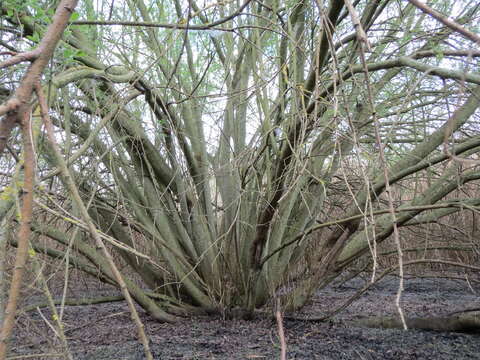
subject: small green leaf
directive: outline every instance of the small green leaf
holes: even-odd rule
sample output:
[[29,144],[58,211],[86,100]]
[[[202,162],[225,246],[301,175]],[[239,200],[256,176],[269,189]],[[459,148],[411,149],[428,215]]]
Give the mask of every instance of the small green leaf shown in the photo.
[[34,42],[39,42],[40,38],[39,34],[36,32],[31,35],[27,36],[27,40],[28,39]]
[[66,58],[72,58],[74,55],[74,50],[73,50],[69,48],[68,48],[63,51],[63,56]]
[[73,12],[70,18],[71,21],[76,21],[80,16],[78,12]]

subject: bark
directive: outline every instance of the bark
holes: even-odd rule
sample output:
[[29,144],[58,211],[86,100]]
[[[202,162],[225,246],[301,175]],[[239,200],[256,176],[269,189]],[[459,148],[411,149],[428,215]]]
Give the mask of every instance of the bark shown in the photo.
[[35,155],[33,147],[33,140],[31,136],[31,121],[29,111],[25,111],[25,117],[22,122],[22,129],[24,152],[24,180],[21,210],[21,221],[20,228],[18,232],[18,246],[16,254],[13,274],[10,287],[8,301],[5,312],[5,318],[3,322],[0,337],[0,360],[4,360],[7,354],[8,345],[12,331],[14,326],[18,300],[20,295],[20,290],[27,260],[29,236],[31,231],[30,227],[32,218],[34,181],[35,177]]
[[4,320],[6,301],[7,300],[5,291],[6,287],[6,274],[5,270],[6,270],[5,266],[7,246],[7,225],[5,219],[3,219],[0,224],[0,324],[3,324]]
[[[2,155],[11,132],[15,126],[21,122],[26,112],[30,109],[28,104],[32,96],[34,85],[39,79],[52,55],[68,23],[69,19],[75,8],[78,0],[63,0],[58,6],[51,25],[48,28],[46,33],[35,52],[34,56],[30,55],[26,57],[33,60],[13,96],[5,103],[0,105],[0,115],[8,114],[0,123],[0,156]],[[8,66],[13,65],[9,63]]]

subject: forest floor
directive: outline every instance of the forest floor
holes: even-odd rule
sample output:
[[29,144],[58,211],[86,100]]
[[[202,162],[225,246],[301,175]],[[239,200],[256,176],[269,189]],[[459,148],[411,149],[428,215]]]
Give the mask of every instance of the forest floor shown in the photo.
[[[287,345],[287,359],[357,359],[361,360],[384,359],[480,359],[480,335],[455,333],[445,333],[414,330],[378,329],[361,327],[351,324],[354,320],[368,316],[392,316],[396,314],[395,298],[398,287],[398,278],[389,277],[374,286],[362,297],[332,320],[324,322],[284,319],[284,326]],[[280,345],[276,322],[271,318],[261,318],[254,320],[227,320],[219,316],[204,316],[186,319],[174,324],[158,323],[142,313],[142,317],[155,359],[280,359]],[[142,348],[136,338],[137,332],[128,312],[126,302],[117,302],[83,306],[67,306],[63,317],[70,350],[75,360],[104,360],[145,359]],[[441,315],[463,309],[480,307],[480,286],[460,280],[432,278],[406,279],[401,304],[407,317]],[[18,319],[15,336],[11,348],[12,359],[58,359],[58,343],[42,317],[52,319],[49,311],[44,308],[41,313],[36,310],[24,313]],[[317,294],[312,303],[296,316],[318,316],[330,311],[354,294],[368,279],[357,278],[340,285],[330,287]],[[111,295],[117,291],[107,287],[93,288],[89,289],[99,295]],[[30,303],[39,300],[37,296],[26,300]],[[68,297],[81,296],[71,290]]]

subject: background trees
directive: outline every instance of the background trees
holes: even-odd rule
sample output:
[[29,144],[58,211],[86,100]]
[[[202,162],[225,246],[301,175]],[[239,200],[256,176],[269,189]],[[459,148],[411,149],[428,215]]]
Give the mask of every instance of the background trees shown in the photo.
[[[68,259],[66,269],[73,265],[114,285],[120,282],[95,236],[100,238],[132,270],[123,276],[129,293],[151,315],[163,321],[175,321],[174,316],[196,308],[211,309],[238,307],[251,311],[277,296],[288,309],[302,308],[314,291],[328,284],[361,257],[373,257],[373,270],[377,265],[377,244],[389,239],[396,245],[397,261],[402,270],[402,249],[411,247],[407,240],[415,240],[403,228],[435,223],[442,217],[461,211],[468,226],[480,200],[475,197],[480,139],[477,126],[480,95],[476,30],[480,8],[476,1],[438,1],[431,5],[451,20],[435,19],[411,3],[385,0],[310,2],[255,1],[210,3],[130,0],[123,2],[80,2],[41,80],[63,159],[59,158],[42,134],[35,102],[32,115],[37,169],[32,248],[59,259]],[[2,54],[6,63],[11,55],[35,47],[44,36],[57,2],[5,0],[0,6]],[[8,141],[10,151],[2,156],[3,181],[2,216],[8,224],[14,221],[17,180],[12,169],[21,161],[21,147],[14,132]],[[14,92],[25,69],[18,65],[4,68],[0,93],[5,100]],[[463,244],[475,249],[473,230],[458,237]],[[59,176],[63,160],[76,185]],[[428,249],[436,243],[416,239],[414,245]],[[73,200],[77,188],[83,203]]]

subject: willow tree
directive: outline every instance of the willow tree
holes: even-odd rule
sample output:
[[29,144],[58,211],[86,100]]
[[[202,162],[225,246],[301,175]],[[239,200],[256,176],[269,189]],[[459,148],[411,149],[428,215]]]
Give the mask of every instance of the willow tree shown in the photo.
[[[324,287],[358,259],[374,252],[377,243],[393,238],[402,262],[402,227],[431,222],[465,208],[478,206],[480,199],[458,199],[455,190],[480,178],[476,159],[480,146],[476,110],[480,104],[479,39],[476,30],[480,8],[476,1],[437,1],[433,9],[422,3],[384,0],[276,1],[258,1],[206,3],[156,0],[127,0],[123,2],[81,1],[42,80],[65,160],[100,235],[131,269],[124,274],[127,289],[141,306],[158,319],[171,321],[178,312],[235,307],[251,310],[264,306],[275,296],[291,309],[301,308],[317,289]],[[38,183],[36,189],[36,218],[45,220],[32,223],[33,232],[56,241],[56,248],[45,247],[34,236],[31,246],[60,259],[73,248],[68,264],[118,286],[106,259],[96,246],[60,178],[59,163],[50,146],[37,134]],[[3,56],[33,47],[43,36],[57,2],[45,0],[3,0],[0,6]],[[2,73],[1,95],[8,97],[23,69]],[[398,196],[401,182],[426,178],[409,196]],[[11,167],[19,150],[12,136],[10,152],[2,155],[2,168]],[[14,203],[4,195],[2,217]],[[143,284],[128,278],[135,272]]]

